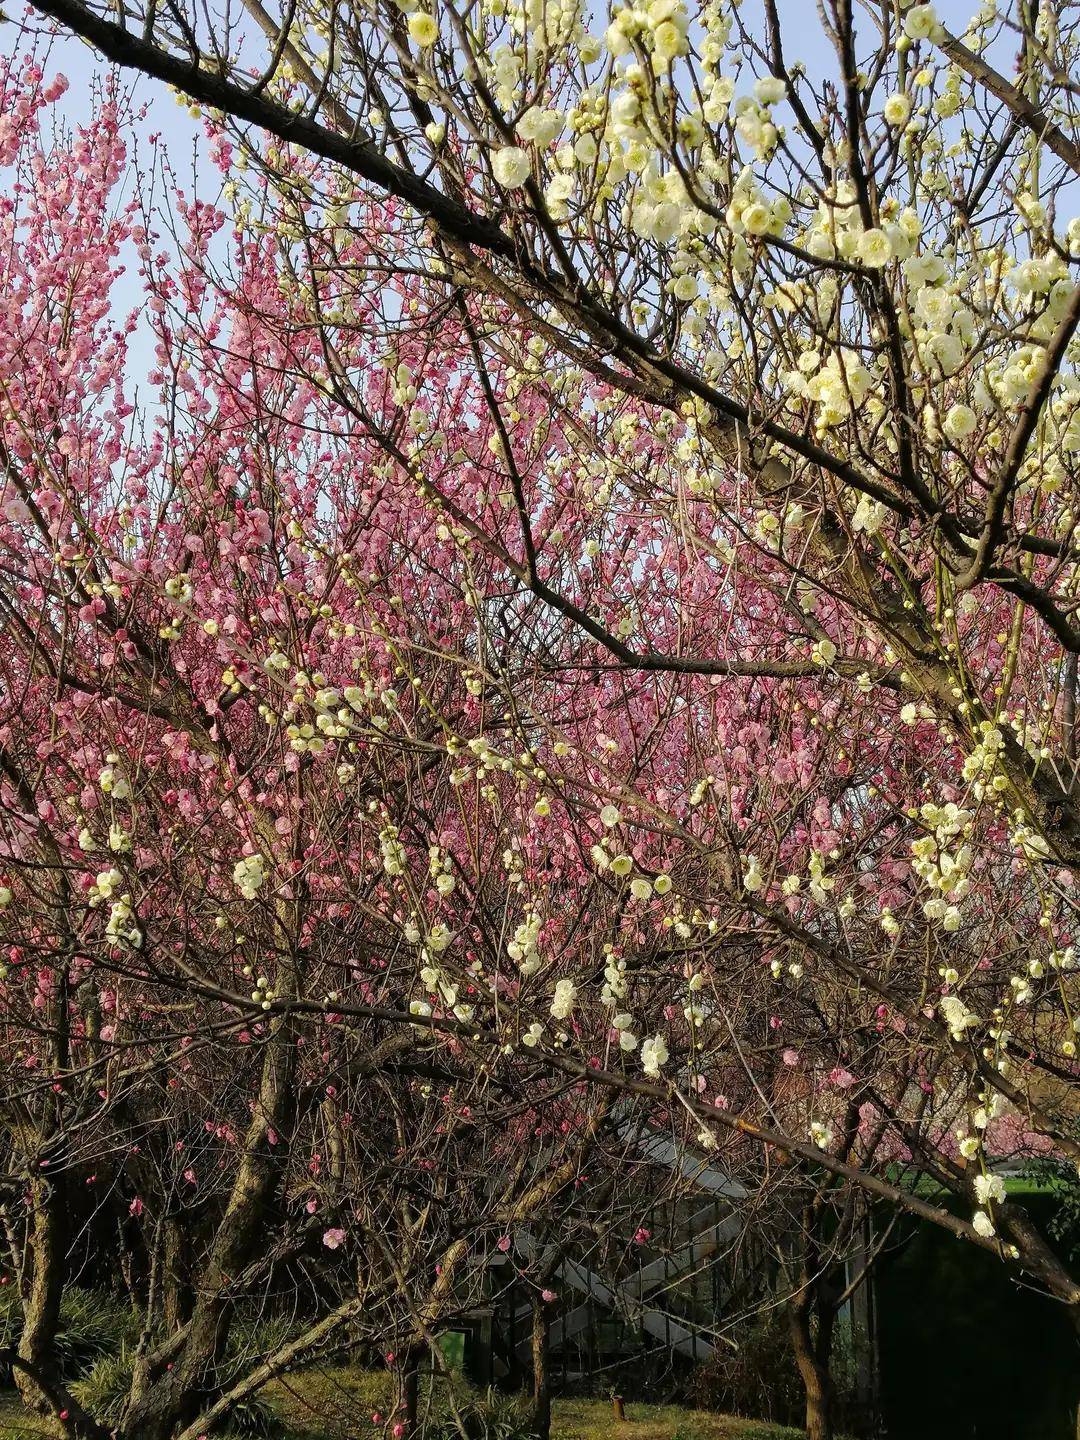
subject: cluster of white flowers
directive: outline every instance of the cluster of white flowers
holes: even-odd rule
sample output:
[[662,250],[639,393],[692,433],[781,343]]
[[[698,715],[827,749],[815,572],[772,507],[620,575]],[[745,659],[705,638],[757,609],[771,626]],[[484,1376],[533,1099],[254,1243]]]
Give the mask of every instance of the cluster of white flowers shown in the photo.
[[106,758],[106,763],[99,775],[99,784],[102,792],[116,801],[123,801],[129,799],[131,794],[130,785],[121,768],[120,756],[110,753]]
[[638,1046],[638,1038],[633,1029],[633,1016],[628,1012],[618,1012],[612,1018],[612,1027],[618,1034],[618,1042],[621,1050],[625,1052],[632,1052]]
[[809,1135],[814,1144],[820,1149],[827,1149],[831,1144],[834,1138],[832,1128],[827,1122],[814,1121],[809,1124]]
[[116,890],[123,882],[123,875],[118,869],[112,868],[101,872],[97,875],[94,883],[89,892],[89,903],[93,906],[111,898]]
[[875,377],[855,352],[833,351],[820,363],[820,354],[808,350],[800,359],[801,368],[785,373],[784,384],[791,394],[810,401],[816,405],[816,426],[819,433],[840,424],[851,416],[853,408],[863,405],[875,382]]
[[[253,1003],[258,1004],[262,1010],[269,1011],[277,997],[277,992],[273,989],[267,976],[260,973],[255,979],[255,987],[250,993],[250,997]],[[251,965],[245,965],[242,972],[248,979],[254,974]]]
[[130,894],[124,893],[112,903],[106,927],[106,938],[113,944],[126,943],[137,949],[141,947],[143,939],[142,932],[135,918],[134,906]]
[[651,55],[652,67],[656,75],[663,75],[668,69],[671,61],[688,51],[689,15],[681,0],[652,0],[646,9],[628,5],[617,11],[604,37],[607,48],[616,58],[630,55],[635,42]]
[[966,1160],[973,1160],[979,1153],[981,1145],[979,1136],[969,1134],[966,1130],[961,1129],[957,1132],[958,1150],[961,1156]]
[[612,949],[609,945],[605,953],[605,968],[604,972],[605,982],[601,997],[602,1003],[613,1008],[627,996],[626,963],[624,959],[615,955]]
[[[506,774],[514,772],[515,764],[511,757],[498,754],[484,735],[475,736],[466,741],[452,734],[446,741],[447,754],[455,758],[466,754],[475,760],[475,769],[467,764],[458,766],[451,772],[450,782],[456,786],[464,784],[473,774],[478,781],[484,781],[489,774],[496,771]],[[496,791],[489,785],[481,785],[481,796],[494,803]],[[537,778],[544,778],[541,771]]]
[[979,1173],[973,1178],[973,1186],[977,1201],[980,1206],[986,1207],[989,1202],[1000,1203],[1004,1202],[1006,1195],[1004,1180],[998,1175]]
[[976,1130],[985,1131],[993,1120],[999,1118],[1007,1111],[1009,1102],[998,1090],[984,1091],[980,1097],[980,1103],[972,1115],[972,1124]]
[[185,605],[191,602],[193,592],[190,575],[185,572],[169,577],[164,583],[164,590],[167,597],[179,604]]
[[939,1001],[939,1007],[953,1039],[958,1041],[963,1039],[966,1031],[981,1024],[980,1017],[968,1008],[965,1002],[957,995],[945,995]]
[[445,925],[441,922],[436,922],[429,927],[423,939],[423,945],[420,952],[422,960],[427,960],[434,956],[440,956],[448,950],[454,939],[454,933]]
[[997,1175],[980,1172],[975,1175],[972,1183],[978,1208],[972,1216],[972,1226],[978,1235],[987,1239],[992,1238],[996,1232],[993,1217],[993,1205],[1003,1203],[1006,1198],[1006,1187],[1003,1179]]
[[[193,592],[190,576],[185,573],[168,577],[164,584],[164,591],[167,598],[179,606],[187,606],[191,603]],[[160,625],[158,631],[159,638],[169,641],[178,639],[182,632],[183,614],[177,614]]]
[[812,897],[818,904],[823,905],[827,902],[829,895],[835,888],[835,877],[826,873],[826,856],[815,849],[811,849],[808,862],[809,878],[809,891]]
[[961,923],[960,905],[970,890],[969,872],[974,859],[970,844],[963,843],[951,851],[947,846],[955,837],[969,833],[971,826],[971,813],[950,802],[941,807],[928,802],[921,807],[920,816],[931,832],[912,841],[913,869],[926,886],[938,892],[923,904],[923,914],[949,932],[958,930]]
[[652,1078],[658,1078],[662,1068],[669,1058],[669,1052],[664,1038],[658,1034],[643,1041],[640,1048],[640,1057],[644,1073]]
[[456,887],[456,879],[452,871],[450,856],[436,844],[432,844],[429,848],[429,874],[434,882],[438,894],[444,898],[452,894]]
[[537,912],[530,910],[516,929],[513,937],[507,945],[507,952],[510,958],[518,964],[522,974],[528,976],[536,972],[541,966],[541,960],[538,949],[538,939],[541,926],[541,921]]
[[459,985],[444,973],[437,965],[425,964],[420,969],[420,979],[427,989],[433,995],[460,1020],[466,1021],[471,1019],[475,1012],[475,1006],[459,1004]]
[[233,869],[233,880],[246,900],[254,900],[267,877],[265,859],[260,853],[238,859]]
[[859,500],[852,517],[852,530],[873,536],[880,530],[888,514],[887,508],[883,503],[875,501],[864,495]]
[[1010,838],[1011,842],[1023,855],[1028,861],[1047,861],[1051,856],[1050,848],[1044,836],[1034,829],[1025,817],[1020,816],[1011,829]]
[[1004,747],[1004,737],[998,727],[990,721],[980,723],[980,738],[965,759],[962,769],[963,778],[971,785],[973,796],[980,801],[986,795],[988,787],[993,791],[1001,791],[1007,788],[1007,779],[999,768],[1001,753]]
[[407,856],[403,845],[400,840],[398,828],[388,821],[379,833],[379,840],[383,869],[388,876],[394,877],[404,873],[407,865]]
[[[364,686],[350,685],[341,690],[327,684],[325,675],[298,670],[293,675],[291,697],[283,713],[290,748],[299,753],[322,754],[330,741],[345,742],[355,735],[361,713],[366,713],[374,705],[381,705],[384,710],[392,711],[397,700],[392,691],[380,691],[368,681]],[[263,662],[263,669],[272,677],[282,679],[289,666],[288,657],[280,650],[273,650]],[[265,703],[258,708],[267,724],[277,724],[278,711]],[[231,668],[223,676],[223,681],[236,691],[241,688]],[[381,730],[386,728],[386,715],[371,716],[370,723]],[[314,714],[314,720],[299,718],[305,713]]]
[[557,1020],[566,1020],[572,1012],[577,996],[577,990],[572,980],[564,978],[558,981],[555,986],[554,995],[550,1008],[550,1015]]
[[566,117],[561,111],[532,105],[523,112],[515,125],[516,133],[523,142],[536,145],[539,149],[544,149],[554,142],[563,132],[566,122]]
[[759,187],[751,167],[744,167],[737,178],[725,216],[727,226],[734,236],[748,235],[755,237],[770,236],[780,238],[793,217],[790,203],[783,196],[770,196]]
[[916,725],[920,720],[932,722],[935,718],[932,708],[925,702],[908,702],[900,709],[900,718],[903,724],[910,726]]

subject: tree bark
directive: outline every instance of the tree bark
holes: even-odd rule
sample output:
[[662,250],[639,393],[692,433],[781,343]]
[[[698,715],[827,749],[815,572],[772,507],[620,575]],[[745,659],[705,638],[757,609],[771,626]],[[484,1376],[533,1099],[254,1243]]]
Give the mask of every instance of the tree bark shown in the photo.
[[833,1388],[827,1362],[822,1363],[819,1347],[815,1345],[811,1331],[809,1298],[805,1292],[788,1303],[788,1320],[793,1350],[806,1395],[805,1424],[807,1440],[833,1440]]
[[39,1382],[41,1376],[51,1383],[55,1378],[55,1338],[58,1327],[65,1266],[66,1232],[66,1209],[60,1183],[36,1178],[31,1185],[31,1219],[27,1250],[23,1268],[26,1286],[23,1296],[23,1322],[17,1350],[22,1366],[15,1369],[15,1382],[24,1405],[38,1414],[52,1417],[54,1409],[48,1388]]
[[419,1357],[421,1352],[418,1347],[412,1346],[405,1351],[401,1358],[401,1365],[399,1373],[397,1407],[400,1422],[404,1427],[403,1440],[412,1440],[417,1431],[419,1403]]
[[539,1440],[549,1440],[551,1420],[551,1404],[548,1353],[549,1326],[548,1307],[540,1296],[534,1296],[532,1303],[532,1327],[531,1340],[533,1412],[534,1432]]
[[[168,1440],[205,1405],[214,1363],[220,1358],[229,1334],[235,1304],[230,1292],[232,1278],[244,1267],[260,1240],[288,1152],[296,1105],[296,1039],[293,1023],[285,1016],[275,1021],[265,1049],[259,1096],[243,1147],[243,1156],[226,1209],[207,1258],[194,1279],[195,1301],[187,1324],[144,1361],[133,1382],[131,1402],[118,1433],[120,1440]],[[280,1142],[271,1144],[270,1131],[276,1131]]]
[[191,1239],[181,1218],[175,1215],[166,1217],[163,1225],[162,1296],[162,1315],[165,1334],[172,1334],[181,1328],[190,1318],[194,1298],[191,1283]]

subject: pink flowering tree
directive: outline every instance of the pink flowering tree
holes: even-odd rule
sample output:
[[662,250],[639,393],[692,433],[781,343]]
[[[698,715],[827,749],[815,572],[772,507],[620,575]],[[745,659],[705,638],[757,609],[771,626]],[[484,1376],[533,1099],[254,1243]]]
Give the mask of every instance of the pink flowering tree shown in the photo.
[[[501,1233],[566,1203],[615,1098],[539,1067],[528,1046],[493,1061],[477,992],[506,924],[523,925],[525,882],[565,891],[564,943],[586,957],[589,892],[561,879],[568,862],[516,843],[516,781],[496,770],[498,820],[455,780],[445,727],[475,730],[485,705],[466,662],[474,637],[463,638],[468,573],[414,504],[381,492],[376,450],[315,417],[323,399],[277,327],[290,321],[272,255],[244,252],[243,296],[209,296],[198,269],[221,215],[177,201],[189,263],[155,244],[135,203],[118,203],[131,115],[107,85],[92,124],[50,145],[50,109],[62,91],[28,54],[3,72],[7,167],[2,541],[11,644],[2,661],[3,999],[8,1263],[22,1300],[22,1329],[11,1358],[24,1397],[80,1435],[106,1431],[64,1388],[56,1348],[62,1290],[75,1270],[83,1209],[122,1230],[118,1263],[144,1318],[126,1398],[108,1423],[127,1436],[195,1436],[296,1358],[343,1343],[410,1352],[471,1294],[465,1271]],[[135,320],[116,320],[110,290],[122,262],[140,267],[157,342],[159,402],[145,419],[126,400],[124,368]],[[270,1350],[249,1341],[238,1362],[229,1341],[285,1272],[295,1276],[302,1323]],[[462,945],[460,981],[438,971],[450,945]],[[404,621],[402,598],[432,622],[423,636]],[[543,1152],[522,1168],[522,1136],[540,1138]],[[173,327],[176,305],[201,319]]]
[[[523,1226],[595,1227],[601,1210],[624,1207],[617,1165],[638,1090],[604,1061],[643,1046],[654,1079],[665,1062],[673,959],[632,895],[588,859],[598,793],[650,770],[648,753],[629,772],[603,763],[564,789],[547,782],[538,758],[550,747],[561,772],[572,745],[549,737],[550,707],[574,698],[550,664],[545,608],[515,604],[501,558],[468,553],[439,510],[418,502],[413,475],[391,469],[402,370],[379,365],[364,382],[387,430],[365,437],[326,393],[325,338],[295,302],[276,246],[239,247],[229,287],[211,284],[209,255],[224,226],[222,211],[175,196],[175,234],[120,194],[132,119],[115,86],[104,86],[92,125],[50,142],[51,108],[63,92],[28,52],[4,72],[8,151],[3,543],[12,643],[3,658],[3,986],[9,1275],[19,1287],[23,1322],[11,1358],[23,1397],[72,1433],[195,1438],[282,1369],[341,1345],[395,1353],[403,1384],[400,1426],[414,1423],[416,1353],[476,1296],[477,1263]],[[117,1264],[143,1320],[126,1391],[111,1414],[88,1413],[59,1370],[60,1304],[91,1231]],[[155,338],[157,401],[146,416],[129,403],[126,366],[137,317],[117,318],[112,292],[121,264],[140,272]],[[628,740],[622,697],[597,681],[594,700],[555,719],[578,746],[600,725]],[[267,1349],[250,1330],[284,1273],[293,1277],[301,1323]],[[455,423],[462,443],[490,456],[491,416],[463,383]],[[702,1127],[658,1085],[637,1083],[647,1113],[681,1139]],[[554,1298],[549,1267],[516,1260],[541,1322]],[[594,973],[609,996],[597,1014],[581,1014],[582,976]],[[758,1147],[738,1142],[727,1161],[755,1184]],[[630,1016],[627,950],[649,972]]]

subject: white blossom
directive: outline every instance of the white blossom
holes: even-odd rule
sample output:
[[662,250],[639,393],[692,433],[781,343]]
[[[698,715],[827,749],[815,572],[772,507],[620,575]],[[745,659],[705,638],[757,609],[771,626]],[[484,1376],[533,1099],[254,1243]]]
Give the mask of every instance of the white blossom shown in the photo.
[[492,158],[492,168],[496,181],[505,188],[511,189],[523,186],[531,171],[531,162],[527,151],[517,146],[507,146],[495,152]]

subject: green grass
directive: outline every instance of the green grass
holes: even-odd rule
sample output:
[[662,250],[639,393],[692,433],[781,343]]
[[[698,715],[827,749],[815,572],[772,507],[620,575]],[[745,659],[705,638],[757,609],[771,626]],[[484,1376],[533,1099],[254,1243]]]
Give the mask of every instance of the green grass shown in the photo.
[[[556,1399],[553,1404],[552,1440],[802,1440],[803,1432],[761,1422],[678,1407],[626,1404],[626,1423],[615,1422],[610,1400]],[[288,1424],[288,1440],[350,1440],[351,1436],[376,1433],[371,1424],[372,1412],[386,1414],[392,1403],[393,1388],[387,1375],[342,1368],[307,1372],[286,1378],[272,1386],[279,1409]],[[445,1414],[447,1406],[436,1391],[422,1396],[421,1413]]]
[[767,1423],[678,1407],[626,1404],[626,1423],[615,1422],[610,1402],[591,1400],[555,1400],[553,1412],[553,1440],[803,1440],[803,1432]]
[[[626,1423],[616,1423],[609,1400],[555,1400],[553,1408],[552,1440],[802,1440],[803,1432],[762,1422],[676,1407],[626,1404]],[[351,1440],[355,1436],[379,1436],[371,1422],[372,1412],[387,1413],[393,1395],[388,1376],[345,1368],[330,1368],[286,1377],[269,1388],[286,1427],[285,1440]],[[0,1392],[0,1440],[35,1440],[52,1434],[42,1421],[24,1411],[13,1393]],[[425,1404],[442,1414],[446,1404],[437,1395],[425,1397]]]
[[0,1392],[0,1440],[35,1440],[50,1433],[39,1418],[26,1412],[13,1392]]
[[286,1424],[288,1440],[337,1440],[366,1433],[375,1438],[379,1433],[371,1424],[371,1414],[378,1412],[385,1415],[392,1405],[393,1383],[390,1375],[345,1367],[324,1367],[285,1376],[268,1387]]

